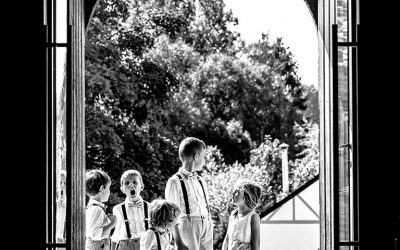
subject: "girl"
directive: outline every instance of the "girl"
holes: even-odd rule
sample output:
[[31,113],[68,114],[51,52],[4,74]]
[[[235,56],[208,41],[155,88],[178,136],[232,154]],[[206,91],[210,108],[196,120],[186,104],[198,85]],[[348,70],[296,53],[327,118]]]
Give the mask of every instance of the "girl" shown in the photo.
[[176,203],[162,199],[155,199],[150,205],[150,223],[151,227],[143,234],[140,240],[140,250],[173,250],[174,248],[172,241],[172,234],[169,230],[176,225],[181,212],[179,207]]
[[249,181],[242,181],[236,185],[233,191],[233,203],[238,207],[230,214],[227,233],[224,240],[222,250],[260,250],[260,217],[254,210],[259,201],[261,194],[261,187],[254,183]]

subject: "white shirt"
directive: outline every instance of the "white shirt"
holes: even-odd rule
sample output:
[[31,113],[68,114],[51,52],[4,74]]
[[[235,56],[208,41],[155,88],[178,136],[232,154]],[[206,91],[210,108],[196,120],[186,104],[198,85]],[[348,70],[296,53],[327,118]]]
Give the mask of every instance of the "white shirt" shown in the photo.
[[100,240],[108,237],[106,236],[102,237],[103,231],[103,227],[107,225],[111,222],[107,216],[104,210],[104,204],[98,201],[91,199],[90,199],[87,206],[86,213],[86,238],[94,240]]
[[[207,206],[202,187],[197,179],[197,175],[199,177],[203,184],[204,190],[206,194],[207,204],[209,200],[207,189],[207,185],[203,177],[199,176],[195,173],[192,173],[181,167],[178,172],[182,177],[186,188],[188,199],[190,214],[192,216],[208,216]],[[175,175],[171,176],[166,185],[165,194],[165,198],[178,204],[182,212],[182,216],[186,216],[186,209],[180,182],[179,178]]]
[[[144,212],[143,199],[140,199],[141,207],[133,206],[132,201],[131,203],[127,197],[124,202],[117,205],[113,207],[113,213],[117,218],[117,222],[115,227],[114,232],[111,237],[112,242],[118,242],[122,240],[128,239],[128,235],[127,235],[125,223],[122,210],[122,204],[126,204],[125,205],[131,236],[131,238],[140,238],[142,234],[146,231],[145,228],[144,217],[145,219]],[[150,207],[148,207],[148,219],[149,217],[149,211]]]
[[[158,250],[158,247],[155,233],[151,230],[149,228],[142,236],[140,240],[140,250]],[[161,248],[161,250],[165,250],[174,249],[174,248],[171,244],[170,246],[171,234],[168,232],[166,232],[162,234],[159,233],[160,242]]]

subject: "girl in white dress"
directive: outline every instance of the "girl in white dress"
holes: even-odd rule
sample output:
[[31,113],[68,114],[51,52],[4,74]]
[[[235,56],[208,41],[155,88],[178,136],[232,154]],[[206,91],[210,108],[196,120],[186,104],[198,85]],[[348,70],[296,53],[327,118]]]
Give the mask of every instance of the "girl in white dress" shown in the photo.
[[260,217],[254,210],[259,201],[262,190],[260,186],[250,181],[241,181],[235,186],[233,193],[233,201],[237,208],[233,210],[229,218],[228,230],[223,243],[222,250],[260,250]]

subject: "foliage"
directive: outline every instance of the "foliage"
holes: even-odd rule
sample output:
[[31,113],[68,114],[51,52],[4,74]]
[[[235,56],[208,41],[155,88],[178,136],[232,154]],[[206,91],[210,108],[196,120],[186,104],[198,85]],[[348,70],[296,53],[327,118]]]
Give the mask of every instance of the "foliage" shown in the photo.
[[[231,203],[232,197],[232,192],[234,185],[238,180],[247,179],[254,181],[263,187],[262,197],[255,211],[260,212],[276,203],[276,195],[282,192],[282,153],[279,140],[273,140],[270,136],[266,136],[264,141],[258,148],[251,150],[250,162],[244,165],[237,162],[230,165],[225,163],[221,154],[216,147],[208,147],[206,157],[207,163],[204,170],[204,176],[209,186],[210,206],[214,227],[214,247],[220,248],[224,239],[228,225],[229,215],[235,206]],[[303,129],[301,134],[306,137],[300,141],[304,144],[312,144],[312,150],[304,150],[302,159],[291,164],[290,173],[290,183],[292,191],[315,176],[318,171],[318,148],[315,142],[315,135],[318,135],[317,125],[308,124],[310,129],[307,134]]]
[[319,173],[319,125],[315,123],[308,122],[303,126],[295,125],[295,130],[299,132],[295,133],[300,137],[299,143],[304,149],[300,154],[299,152],[298,158],[291,164],[290,177],[290,187],[292,192],[304,184],[315,176]]

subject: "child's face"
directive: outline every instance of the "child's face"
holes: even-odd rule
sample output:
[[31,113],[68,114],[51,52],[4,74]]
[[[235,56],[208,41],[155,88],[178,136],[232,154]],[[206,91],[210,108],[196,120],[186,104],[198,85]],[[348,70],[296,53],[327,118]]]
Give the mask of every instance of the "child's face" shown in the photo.
[[233,194],[233,203],[238,206],[242,206],[245,205],[245,200],[243,194],[238,190],[236,190]]
[[66,179],[65,175],[60,175],[60,186],[61,190],[65,190],[66,186]]
[[132,199],[138,197],[143,189],[143,186],[140,177],[136,175],[130,175],[132,176],[128,176],[124,181],[122,186],[121,187],[121,191],[130,199]]
[[200,152],[195,154],[194,159],[194,171],[198,171],[202,170],[202,168],[205,164],[205,153],[206,153],[205,149],[202,149]]
[[166,225],[166,229],[169,229],[175,227],[175,225],[178,223],[179,217],[178,215],[174,220],[175,221],[170,222]]
[[110,194],[110,190],[111,182],[108,182],[105,187],[103,185],[103,189],[101,191],[101,202],[105,202],[108,201]]

